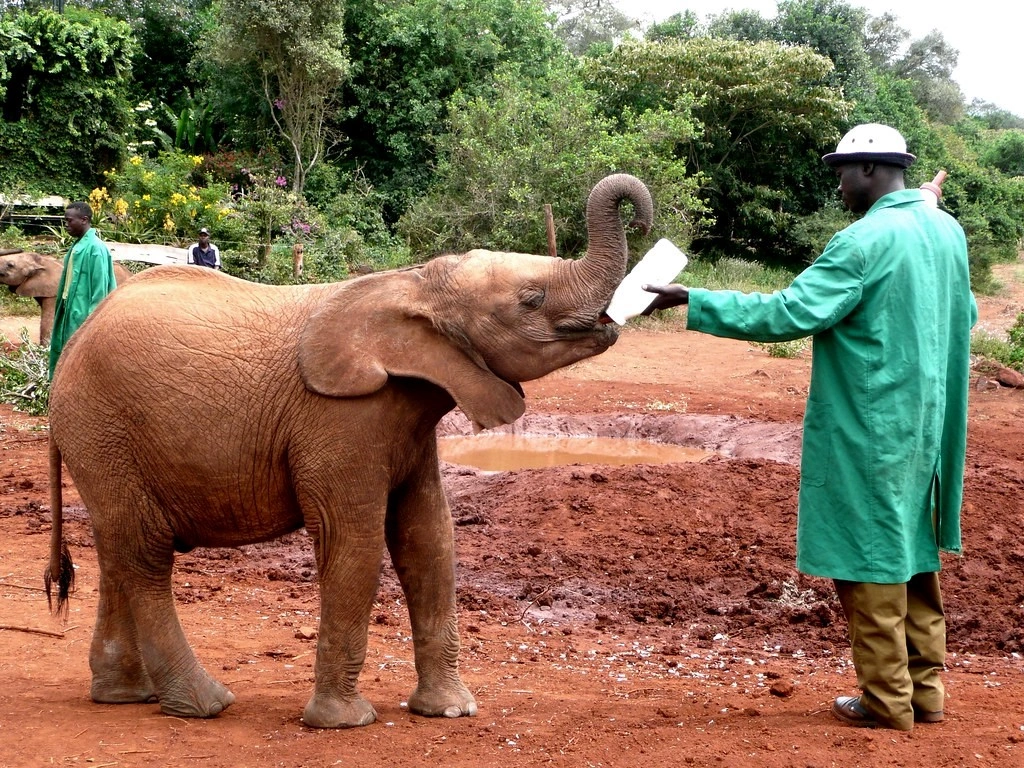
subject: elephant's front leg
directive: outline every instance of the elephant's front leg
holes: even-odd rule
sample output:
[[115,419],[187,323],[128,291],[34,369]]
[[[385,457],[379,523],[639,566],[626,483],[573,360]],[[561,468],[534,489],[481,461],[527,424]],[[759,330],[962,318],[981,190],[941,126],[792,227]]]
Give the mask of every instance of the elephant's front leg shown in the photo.
[[383,551],[383,504],[378,504],[375,509],[363,509],[356,506],[332,510],[333,517],[306,515],[306,527],[313,540],[319,573],[321,605],[321,617],[316,659],[314,693],[303,711],[303,722],[311,727],[340,728],[368,725],[376,720],[376,711],[358,691],[357,683],[366,655],[369,620],[379,581],[379,574]]
[[40,322],[39,343],[44,346],[48,345],[52,332],[52,328],[54,320],[56,299],[55,297],[41,297],[36,299],[41,308]]
[[388,546],[395,569],[404,590],[410,613],[418,684],[409,701],[409,709],[421,715],[455,717],[476,715],[477,705],[472,695],[460,679],[458,671],[459,641],[455,593],[453,524],[435,460],[422,468],[420,476],[392,495],[385,528]]

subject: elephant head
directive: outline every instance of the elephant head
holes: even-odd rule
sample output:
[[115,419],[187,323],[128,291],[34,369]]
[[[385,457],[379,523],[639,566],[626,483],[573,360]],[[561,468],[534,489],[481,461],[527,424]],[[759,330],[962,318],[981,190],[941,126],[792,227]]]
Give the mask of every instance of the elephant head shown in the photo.
[[605,178],[593,188],[587,202],[588,250],[580,260],[481,250],[438,257],[425,264],[396,273],[367,276],[354,281],[333,295],[303,329],[299,352],[302,375],[308,390],[335,397],[367,395],[382,388],[390,375],[423,378],[445,388],[478,429],[514,422],[526,409],[519,384],[607,350],[617,339],[617,329],[599,320],[625,273],[628,249],[618,204],[630,199],[635,213],[633,224],[648,232],[653,220],[653,201],[645,185],[633,176],[618,173]]
[[0,255],[0,283],[9,286],[18,296],[29,297],[56,296],[57,283],[53,280],[54,275],[59,280],[61,263],[51,258],[32,252],[9,250]]

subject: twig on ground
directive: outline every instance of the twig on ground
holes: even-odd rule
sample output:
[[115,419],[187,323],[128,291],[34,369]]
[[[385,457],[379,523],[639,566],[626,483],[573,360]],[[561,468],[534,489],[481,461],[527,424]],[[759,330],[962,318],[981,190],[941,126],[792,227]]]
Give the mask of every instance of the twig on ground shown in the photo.
[[536,595],[526,606],[523,610],[520,616],[520,621],[522,622],[526,614],[529,610],[539,599],[550,591],[551,587],[549,586]]
[[20,626],[0,624],[0,630],[17,631],[60,638],[64,638],[66,634],[51,631]]

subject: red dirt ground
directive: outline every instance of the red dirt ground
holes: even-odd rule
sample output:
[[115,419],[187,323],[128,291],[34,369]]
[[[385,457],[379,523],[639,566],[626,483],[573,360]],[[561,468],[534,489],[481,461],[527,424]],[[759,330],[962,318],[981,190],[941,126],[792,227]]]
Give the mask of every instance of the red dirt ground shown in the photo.
[[[238,701],[221,716],[203,721],[162,716],[155,705],[100,706],[89,701],[88,649],[97,603],[97,570],[88,519],[66,475],[67,532],[80,570],[67,625],[50,616],[40,589],[49,531],[45,421],[0,408],[0,626],[0,766],[319,766],[344,765],[687,766],[1024,766],[1024,545],[1020,537],[1024,483],[1024,390],[972,386],[964,516],[965,556],[945,558],[941,577],[948,611],[947,721],[905,733],[851,729],[827,712],[833,697],[856,692],[844,621],[828,581],[798,576],[793,565],[800,423],[808,384],[809,359],[775,359],[748,344],[682,332],[678,325],[652,324],[628,330],[609,353],[527,385],[528,411],[517,431],[643,437],[721,451],[703,463],[623,466],[591,465],[490,473],[444,464],[457,541],[462,675],[478,700],[479,715],[450,721],[412,716],[403,704],[414,686],[410,633],[401,593],[389,565],[385,565],[360,687],[380,713],[377,724],[349,731],[318,731],[302,726],[299,715],[311,692],[314,641],[303,630],[317,627],[318,604],[312,553],[302,532],[260,547],[195,552],[179,558],[175,582],[179,614],[200,661],[234,691]],[[1022,291],[1017,284],[998,298],[981,300],[983,326],[1003,331],[1022,308]],[[442,425],[444,433],[461,431],[454,417]]]

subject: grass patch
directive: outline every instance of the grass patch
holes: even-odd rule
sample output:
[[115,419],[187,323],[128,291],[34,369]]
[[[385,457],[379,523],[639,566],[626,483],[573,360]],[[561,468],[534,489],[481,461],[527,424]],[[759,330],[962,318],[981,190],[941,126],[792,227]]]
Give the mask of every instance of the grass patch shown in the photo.
[[971,343],[971,354],[980,357],[995,361],[1005,366],[1024,372],[1024,311],[1017,316],[1013,326],[1008,330],[1007,338],[1003,339],[983,330],[972,334]]
[[723,257],[713,261],[693,260],[677,281],[690,287],[712,290],[735,290],[747,293],[754,292],[769,293],[787,288],[798,273],[783,268],[767,266],[761,263],[734,258]]

